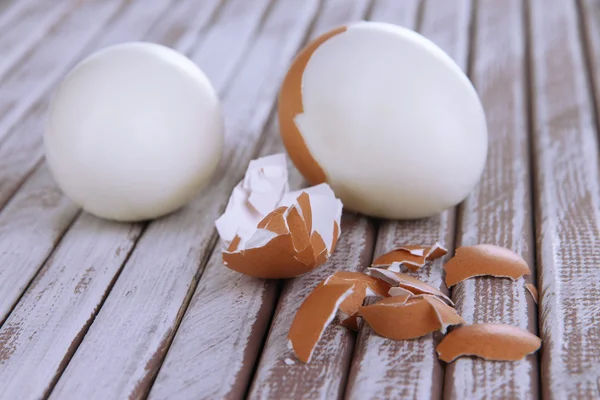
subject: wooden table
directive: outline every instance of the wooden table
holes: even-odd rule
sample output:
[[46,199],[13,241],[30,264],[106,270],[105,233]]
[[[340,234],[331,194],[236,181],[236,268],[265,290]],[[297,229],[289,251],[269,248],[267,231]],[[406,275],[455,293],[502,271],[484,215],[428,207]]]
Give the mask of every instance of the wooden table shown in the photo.
[[[348,398],[353,399],[589,399],[600,398],[600,215],[598,117],[600,97],[600,2],[592,0],[253,0],[93,0],[77,1],[19,0],[7,5],[0,15],[0,399],[222,399]],[[360,19],[386,21],[416,29],[446,50],[471,77],[485,106],[490,134],[489,158],[483,180],[462,205],[433,218],[417,221],[377,221],[349,213],[343,214],[343,235],[334,255],[325,266],[294,280],[262,282],[223,268],[214,223],[251,158],[282,151],[274,110],[278,87],[292,57],[308,39],[335,26]],[[42,134],[49,97],[58,81],[75,63],[98,48],[128,40],[147,40],[170,46],[188,55],[204,69],[221,96],[226,122],[226,150],[211,185],[181,211],[150,223],[124,224],[105,222],[82,212],[58,190],[43,160]],[[398,343],[378,336],[365,326],[356,334],[333,325],[328,328],[310,364],[290,363],[285,336],[298,305],[316,283],[336,270],[363,270],[375,256],[403,243],[432,243],[438,239],[449,247],[489,242],[519,251],[536,272],[529,278],[540,290],[539,310],[525,290],[523,282],[481,277],[457,285],[450,293],[466,322],[502,322],[528,329],[543,337],[542,351],[519,362],[491,362],[466,357],[446,366],[434,353],[438,335]],[[418,277],[446,291],[440,261],[418,273]],[[291,177],[296,188],[304,183],[295,170]]]

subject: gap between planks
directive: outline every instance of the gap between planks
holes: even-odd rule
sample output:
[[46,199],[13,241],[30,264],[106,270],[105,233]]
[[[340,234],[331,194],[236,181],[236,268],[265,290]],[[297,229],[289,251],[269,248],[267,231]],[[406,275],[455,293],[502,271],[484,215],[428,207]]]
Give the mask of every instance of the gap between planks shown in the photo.
[[[277,300],[277,305],[264,346],[256,360],[256,368],[247,397],[251,399],[276,398],[296,398],[329,399],[339,398],[343,395],[346,377],[354,342],[354,334],[349,331],[332,326],[327,329],[310,363],[304,364],[297,362],[290,364],[290,360],[295,360],[295,356],[288,349],[286,336],[297,307],[316,284],[337,270],[359,270],[371,260],[374,240],[375,226],[373,222],[357,215],[345,212],[342,218],[342,228],[343,234],[331,259],[324,265],[304,275],[284,281],[282,293]],[[363,19],[370,7],[370,1],[330,1],[326,3],[312,31],[311,39],[337,26]],[[263,156],[284,151],[274,113],[266,137],[266,141],[259,155]],[[305,185],[303,178],[290,163],[290,186],[295,189]]]
[[[370,398],[440,398],[442,394],[444,370],[433,349],[439,339],[438,335],[430,335],[410,341],[394,341],[383,338],[373,332],[369,326],[364,323],[359,333],[345,398],[353,399]],[[419,5],[415,4],[410,13],[405,14],[403,24],[415,28],[443,49],[464,69],[468,57],[470,1],[452,2],[429,0]],[[435,217],[416,221],[386,221],[382,223],[378,234],[375,255],[380,255],[399,245],[408,244],[423,244],[428,245],[440,240],[452,253],[454,238],[455,211],[451,209]],[[442,280],[442,264],[447,257],[420,270],[416,276],[420,279],[442,290],[448,292]],[[389,22],[400,23],[400,14],[382,13]]]
[[[34,228],[38,228],[42,232],[52,232],[59,231],[56,240],[68,226],[73,214],[77,212],[75,207],[61,194],[59,190],[51,180],[47,171],[42,171],[42,178],[25,185],[25,193],[21,194],[22,201],[18,198],[19,192],[15,199],[13,208],[20,210],[21,214],[29,218],[35,217],[34,221]],[[4,327],[0,333],[2,347],[3,363],[7,361],[6,357],[16,357],[15,351],[30,351],[31,347],[40,349],[38,339],[36,339],[37,332],[46,329],[52,329],[52,325],[48,326],[46,319],[40,315],[40,320],[36,321],[31,321],[30,325],[23,326],[26,321],[22,318],[14,317],[12,325],[17,324],[18,328],[12,326]],[[123,19],[118,19],[113,21],[115,25],[103,39],[100,44],[106,44],[111,41],[120,41],[124,39],[134,39],[138,34],[136,31],[140,32],[147,29],[140,25],[145,20],[140,16],[146,16],[148,27],[153,25],[155,18],[149,14],[150,10],[154,9],[157,17],[162,15],[162,8],[150,8],[138,2],[137,4],[125,9],[133,12],[123,14]],[[53,294],[62,293],[61,288],[54,287],[52,282],[56,282],[56,275],[54,280],[49,281],[50,277],[44,277],[51,267],[47,264],[35,281],[33,285],[29,288],[30,292],[39,289],[34,286],[44,280],[48,286],[41,290],[37,290],[36,298],[43,295],[47,292],[46,296]],[[94,276],[101,281],[99,282],[100,290],[96,295],[102,296],[102,285],[107,286],[102,281],[102,276],[98,276],[99,272],[94,275],[95,267],[90,270],[86,270],[87,275],[78,282],[74,290],[74,294],[86,295],[85,291],[88,287]],[[119,228],[118,224],[110,224],[94,229],[96,221],[85,214],[82,218],[87,222],[82,223],[88,228],[83,232],[100,231],[95,234],[100,234],[106,231],[115,233],[118,237]],[[122,260],[126,253],[121,247],[114,247],[108,242],[104,248],[100,240],[95,255],[106,253],[108,258],[113,253]],[[68,248],[61,254],[68,254],[69,248],[75,248],[85,243],[87,237],[85,234],[74,238],[70,235],[70,240],[65,240],[55,252],[61,252],[61,249]],[[75,342],[81,339],[79,333],[75,336],[67,332],[74,326],[78,325],[68,318],[69,324],[57,324],[65,330],[57,334],[61,339],[69,341],[75,338]],[[68,256],[57,256],[55,253],[49,263],[57,263],[56,258],[65,260],[65,263],[70,264],[71,273],[76,277],[80,272],[79,270],[80,266],[76,260],[65,258]],[[44,389],[44,383],[52,376],[46,377],[44,381],[38,382],[34,380],[35,384],[30,383],[31,375],[26,370],[22,378],[29,382],[21,387],[40,391]],[[28,224],[8,209],[0,214],[0,218],[11,221],[15,224],[28,228]],[[32,333],[28,339],[20,343],[20,347],[16,347],[18,344],[17,339],[25,328],[29,328]],[[44,375],[53,374],[52,370],[48,371],[44,371],[43,365],[37,364],[35,370],[38,371],[38,375]],[[29,298],[20,303],[21,308],[31,307],[31,301],[33,294],[29,293]],[[50,340],[46,340],[46,343],[41,343],[42,347],[50,345],[54,351],[56,347],[60,347],[55,341],[53,344],[50,333]],[[85,312],[83,322],[89,319],[90,313],[94,313],[92,306],[96,306],[98,303],[87,306],[87,317]],[[42,213],[46,218],[47,223],[36,226],[39,218],[40,205]],[[69,276],[63,276],[63,281],[61,286],[68,286],[75,278],[69,280]],[[57,362],[62,360],[63,354],[56,354],[49,356],[46,360],[54,358]],[[2,382],[4,374],[10,373],[9,369],[2,369],[0,376]],[[143,7],[147,12],[140,12],[131,7]],[[121,243],[126,245],[131,238],[124,238]],[[75,349],[70,344],[66,356],[69,356],[69,352]],[[113,269],[121,266],[122,262],[113,265]],[[53,246],[50,244],[45,251],[50,252]],[[41,263],[44,257],[41,255],[36,263]],[[131,18],[135,18],[135,22],[127,21],[126,17]],[[50,301],[48,305],[52,310],[54,303]],[[55,265],[54,274],[55,276],[59,266]],[[48,193],[57,195],[48,199]],[[81,259],[90,258],[89,252],[85,257],[81,257]],[[198,27],[194,26],[190,28],[193,32]],[[8,389],[6,385],[1,385],[6,388],[4,392],[8,393]],[[65,218],[62,215],[66,213],[71,215]],[[84,302],[90,300],[85,298],[79,300]],[[166,6],[171,2],[162,2]],[[85,325],[84,326],[80,332],[85,331]],[[68,292],[65,298],[69,298]],[[20,395],[26,395],[22,391]],[[45,197],[38,194],[39,193],[45,195]],[[107,273],[103,269],[102,273]],[[86,308],[80,304],[81,308]],[[66,308],[61,311],[66,312]],[[54,318],[56,313],[52,313]],[[84,283],[83,286],[78,283]],[[168,40],[165,44],[169,44]],[[26,212],[29,208],[30,212]],[[25,236],[21,238],[27,239]],[[88,320],[86,324],[90,324]],[[43,324],[46,320],[46,325]],[[26,253],[25,247],[23,247]]]
[[[540,291],[540,330],[543,337],[541,367],[543,397],[551,399],[600,397],[600,348],[596,345],[600,339],[600,323],[597,318],[600,293],[597,283],[600,279],[600,240],[600,204],[598,138],[598,110],[594,108],[593,86],[595,69],[588,70],[589,65],[597,65],[597,49],[589,48],[586,63],[584,44],[598,42],[591,32],[598,32],[598,5],[582,1],[578,5],[586,7],[583,13],[585,24],[580,28],[576,1],[534,1],[528,2],[529,38],[531,45],[530,63],[532,72],[532,134],[534,154],[535,186],[538,195],[535,200],[536,216],[537,255],[540,265],[538,272]],[[596,87],[596,108],[599,95]]]
[[[531,193],[531,182],[528,133],[525,62],[525,33],[521,0],[479,0],[474,13],[470,76],[479,94],[486,112],[490,139],[487,163],[481,182],[460,207],[457,229],[456,247],[487,243],[507,247],[523,256],[533,271],[526,279],[530,283],[535,272]],[[451,399],[496,397],[501,398],[534,399],[539,397],[538,355],[534,354],[516,362],[491,362],[476,358],[460,358],[446,367],[445,395]],[[535,304],[525,288],[523,278],[516,281],[487,277],[470,279],[455,286],[451,293],[457,309],[468,324],[489,322],[510,324],[537,333]]]
[[[53,205],[42,201],[41,204],[29,201],[25,210],[29,209],[31,214],[29,220],[20,219],[19,231],[1,230],[5,236],[3,241],[18,251],[28,251],[27,247],[33,238],[41,239],[36,247],[37,256],[24,265],[11,264],[11,268],[0,271],[1,285],[9,289],[9,295],[2,296],[0,300],[0,320],[5,319],[8,312],[19,298],[20,292],[24,290],[42,265],[45,259],[75,217],[76,211],[70,202],[63,201]],[[31,175],[40,168],[42,153],[41,133],[47,105],[47,101],[38,105],[13,135],[13,147],[0,146],[0,208],[6,204],[10,204],[12,196],[18,194]],[[145,7],[141,14],[135,7],[123,8],[122,20],[118,18],[107,26],[109,31],[103,39],[95,43],[96,48],[129,38],[136,38],[143,33],[145,23],[150,26],[171,1],[156,1],[153,7]],[[77,20],[78,16],[85,19],[90,15],[99,13],[95,4],[91,1],[89,7],[80,6],[79,10],[61,25],[60,29],[77,35],[76,28],[81,25]],[[4,226],[14,224],[15,217],[10,211],[0,213]],[[45,214],[55,219],[48,221],[36,217],[41,206]],[[47,231],[52,234],[49,246],[42,238]],[[59,32],[57,36],[66,42],[69,37]],[[63,213],[63,218],[58,220],[50,216]],[[52,182],[53,190],[61,192]],[[135,18],[136,23],[126,20]],[[106,7],[111,12],[115,7]],[[65,207],[70,208],[71,212],[66,212]],[[104,19],[100,18],[101,23],[106,23]],[[40,190],[32,187],[33,192]],[[121,33],[128,32],[128,36]],[[37,59],[34,53],[33,60]]]
[[[239,73],[235,77],[223,101],[228,129],[226,152],[212,183],[204,192],[212,195],[201,196],[179,214],[171,217],[161,225],[153,223],[137,246],[92,326],[55,389],[52,398],[67,393],[81,394],[91,387],[98,388],[94,393],[101,398],[128,395],[138,398],[146,395],[178,325],[186,296],[194,292],[194,277],[198,272],[198,262],[211,250],[210,239],[214,238],[213,222],[225,205],[230,192],[245,168],[272,108],[278,81],[303,38],[305,29],[316,12],[316,2],[305,3],[277,1],[271,9]],[[164,245],[160,242],[175,225],[187,226],[180,240]],[[133,332],[121,326],[114,326],[111,321],[115,313],[128,320],[136,322],[137,330]],[[264,282],[248,282],[244,288],[250,294],[259,296],[264,288]],[[123,377],[118,371],[106,373],[108,364],[115,366],[114,354],[127,358],[119,361],[117,368],[133,372]],[[230,362],[221,372],[236,376],[239,366]],[[128,301],[123,302],[123,294],[135,286],[138,292]],[[96,354],[99,346],[104,349],[101,358],[96,357],[94,365],[88,366],[91,355]],[[211,270],[210,262],[198,285],[199,291]],[[237,40],[239,35],[229,30],[223,32],[232,40]],[[222,279],[227,272],[220,264],[217,278]],[[157,263],[162,266],[149,272],[147,265]],[[238,285],[240,277],[235,276],[230,283]],[[147,298],[149,292],[157,293],[150,302]],[[199,61],[219,58],[206,55]],[[89,375],[89,367],[99,372]],[[229,293],[225,284],[221,293]],[[251,332],[243,332],[244,340]],[[253,325],[249,324],[242,329],[251,329]],[[236,110],[239,114],[226,116]],[[238,318],[235,322],[239,323],[244,318]],[[84,377],[81,370],[88,370]]]

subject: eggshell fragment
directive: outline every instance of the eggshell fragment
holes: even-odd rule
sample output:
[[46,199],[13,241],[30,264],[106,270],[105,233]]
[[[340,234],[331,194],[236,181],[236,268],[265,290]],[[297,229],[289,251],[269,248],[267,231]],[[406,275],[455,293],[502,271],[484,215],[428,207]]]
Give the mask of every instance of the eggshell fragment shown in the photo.
[[231,269],[257,278],[289,278],[305,273],[324,263],[334,250],[340,234],[340,224],[342,205],[326,183],[289,193],[285,155],[277,154],[251,161],[244,178],[234,189],[225,212],[215,223],[217,229],[227,248],[222,254],[224,264]]
[[529,292],[533,299],[536,304],[538,304],[538,293],[537,289],[533,284],[529,283],[528,282],[525,286],[528,292]]
[[[484,112],[475,89],[460,68],[443,50],[416,32],[394,25],[378,22],[358,22],[331,30],[312,41],[297,56],[290,67],[281,88],[278,110],[282,140],[294,164],[311,184],[328,182],[348,208],[368,215],[392,219],[425,217],[435,214],[463,200],[482,174],[487,152],[487,130]],[[409,149],[398,158],[398,149]],[[431,110],[435,110],[436,118],[431,117]]]
[[305,300],[300,307],[292,323],[288,336],[288,342],[289,346],[300,360],[304,362],[309,362],[312,356],[315,347],[328,324],[333,320],[340,305],[352,292],[354,285],[350,283],[338,283],[340,284],[321,285],[314,290]]
[[398,340],[412,339],[423,336],[434,331],[445,331],[447,326],[464,323],[464,321],[453,308],[431,295],[419,295],[411,297],[389,297],[374,304],[360,307],[359,313],[376,333],[387,338]]
[[344,283],[350,283],[354,284],[354,288],[352,294],[345,299],[340,306],[338,315],[341,325],[349,329],[358,330],[358,309],[363,303],[365,298],[374,296],[381,297],[389,297],[388,293],[390,289],[390,285],[380,280],[359,272],[353,272],[339,271],[327,278],[322,284],[326,285]]
[[530,269],[525,260],[513,251],[502,247],[488,244],[480,244],[478,245],[458,248],[454,257],[447,262],[444,266],[446,273],[445,281],[447,286],[451,287],[467,279],[474,277],[487,275],[515,280],[525,275],[530,274]]
[[439,298],[440,297],[429,295],[421,295],[428,301],[435,311],[437,315],[441,325],[439,331],[445,333],[448,327],[452,325],[456,325],[460,324],[465,323],[462,317],[458,314],[454,308],[450,307]]
[[429,294],[440,297],[453,306],[454,304],[451,299],[442,292],[434,287],[411,276],[397,272],[379,268],[369,268],[368,272],[371,276],[384,281],[393,286],[398,286],[411,292],[414,294]]
[[383,267],[394,271],[399,272],[401,266],[405,266],[412,271],[415,271],[424,266],[429,261],[431,261],[441,257],[447,254],[447,250],[438,243],[437,243],[430,247],[415,245],[408,245],[397,248],[379,257],[373,261],[372,266],[380,268]]
[[284,154],[277,154],[250,161],[244,179],[234,188],[225,211],[214,223],[222,240],[229,244],[237,234],[242,239],[248,239],[254,232],[258,223],[276,208],[285,194],[289,192],[288,176],[286,159]]
[[401,287],[391,287],[388,292],[389,296],[394,297],[400,297],[406,299],[413,296],[415,294],[410,291]]
[[510,361],[519,360],[539,349],[541,345],[541,339],[526,330],[508,325],[500,324],[475,324],[462,326],[454,330],[445,336],[436,349],[440,359],[449,363],[462,356],[477,356],[487,360]]

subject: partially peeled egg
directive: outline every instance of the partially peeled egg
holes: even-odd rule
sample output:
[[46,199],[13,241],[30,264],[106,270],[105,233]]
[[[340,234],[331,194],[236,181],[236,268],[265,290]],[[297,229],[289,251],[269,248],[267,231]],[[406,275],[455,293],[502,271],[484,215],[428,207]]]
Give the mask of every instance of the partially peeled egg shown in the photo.
[[311,185],[328,182],[347,209],[377,217],[396,219],[420,218],[434,215],[461,202],[479,181],[485,165],[488,144],[486,120],[480,100],[472,84],[456,63],[442,50],[420,34],[398,26],[376,22],[358,22],[329,31],[308,44],[293,61],[281,88],[278,110],[282,138],[290,158]]

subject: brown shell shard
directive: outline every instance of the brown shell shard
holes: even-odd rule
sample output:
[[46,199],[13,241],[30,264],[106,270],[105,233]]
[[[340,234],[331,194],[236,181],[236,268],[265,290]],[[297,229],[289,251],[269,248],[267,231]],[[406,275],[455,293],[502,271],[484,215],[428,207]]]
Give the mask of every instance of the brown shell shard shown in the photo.
[[414,295],[411,291],[408,290],[398,286],[399,287],[391,287],[388,292],[389,296],[398,298],[402,298],[406,300]]
[[415,272],[416,271],[428,262],[447,254],[447,250],[438,243],[437,243],[432,246],[410,245],[401,246],[387,253],[382,255],[373,261],[372,266],[375,267],[390,267],[395,264],[403,265]]
[[308,44],[294,59],[281,86],[278,104],[278,115],[281,137],[291,159],[294,164],[310,184],[315,185],[326,181],[326,176],[321,167],[313,157],[304,140],[303,136],[295,122],[296,115],[304,113],[302,94],[302,81],[305,68],[314,52],[319,46],[330,38],[347,30],[346,26],[341,26],[320,36]]
[[446,362],[451,362],[462,356],[477,356],[488,360],[509,361],[519,360],[539,349],[541,345],[541,339],[526,330],[508,325],[500,324],[476,324],[462,326],[454,330],[444,337],[436,349],[440,359]]
[[525,286],[528,292],[529,292],[533,299],[536,304],[538,304],[538,293],[537,289],[533,284],[529,283],[528,282]]
[[444,265],[446,276],[445,280],[448,287],[452,287],[458,283],[473,277],[490,275],[495,277],[508,278],[515,280],[531,272],[529,267],[523,258],[511,250],[498,246],[486,244],[481,244],[475,246],[461,247],[456,250],[456,255]]
[[339,271],[332,275],[322,283],[326,285],[335,284],[346,284],[350,283],[355,285],[352,293],[344,300],[340,306],[340,322],[343,326],[353,330],[358,330],[358,309],[363,304],[364,300],[367,296],[372,296],[387,297],[390,286],[384,282],[362,273],[356,272]]
[[257,226],[257,228],[262,229],[266,229],[272,232],[279,234],[285,234],[289,232],[287,225],[284,218],[284,214],[288,207],[279,207],[267,215],[261,220]]
[[[392,297],[384,299],[374,304],[360,307],[359,313],[376,333],[387,338],[398,340],[414,339],[435,331],[441,330],[458,319],[463,322],[453,309],[441,301],[428,298],[435,296],[422,295],[408,298]],[[448,316],[453,313],[453,316]]]
[[[326,262],[334,248],[340,232],[337,221],[341,214],[341,202],[335,198],[333,191],[327,186],[323,185],[288,194],[292,202],[286,202],[290,206],[281,206],[272,211],[259,221],[255,230],[249,233],[245,231],[246,241],[236,234],[227,250],[223,251],[222,258],[225,266],[233,270],[253,277],[271,279],[291,278],[310,271]],[[316,224],[313,220],[313,206],[322,206],[324,202],[335,207],[322,210],[320,216],[325,218],[324,223]],[[312,231],[314,225],[319,225],[317,229],[322,229],[328,225],[328,218],[331,218],[330,231],[325,233],[328,243],[326,243],[318,230]]]
[[320,285],[306,298],[300,307],[292,323],[288,336],[289,344],[299,359],[304,362],[308,362],[312,356],[315,347],[327,326],[335,317],[338,308],[345,298],[351,294],[354,287],[352,283],[341,284]]
[[436,296],[426,295],[422,295],[430,304],[436,312],[440,323],[440,332],[445,333],[448,327],[453,325],[464,324],[465,322],[463,318],[459,315],[455,309],[449,306],[444,302]]
[[383,280],[392,286],[397,286],[410,291],[415,294],[429,294],[438,296],[453,306],[454,304],[451,299],[438,289],[411,276],[397,272],[379,268],[369,268],[368,273],[375,278]]
[[[222,257],[224,264],[229,268],[235,271],[258,278],[271,279],[289,278],[297,276],[310,271],[314,268],[314,265],[307,265],[296,259],[294,246],[290,235],[281,235],[274,238],[262,247],[252,248],[237,252],[223,252]],[[281,265],[286,265],[285,269],[281,269]]]

